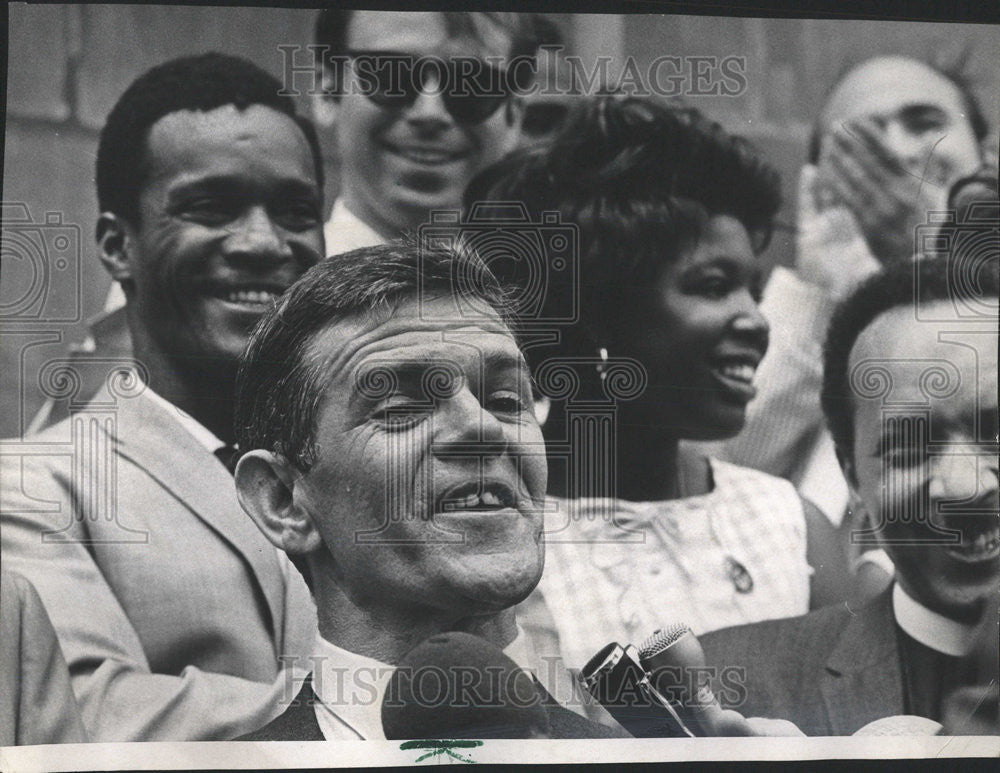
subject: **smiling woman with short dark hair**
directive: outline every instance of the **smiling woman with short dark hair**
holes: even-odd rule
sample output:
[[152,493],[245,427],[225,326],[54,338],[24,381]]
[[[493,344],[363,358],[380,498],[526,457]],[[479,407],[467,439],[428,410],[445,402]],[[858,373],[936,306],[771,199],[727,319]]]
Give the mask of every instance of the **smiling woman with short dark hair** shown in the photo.
[[[780,201],[779,177],[743,139],[730,135],[695,111],[646,100],[608,97],[595,100],[551,143],[503,160],[474,179],[466,193],[466,205],[489,215],[489,202],[520,201],[536,224],[554,211],[577,238],[573,271],[547,272],[543,300],[533,306],[529,329],[578,298],[578,317],[557,326],[559,341],[526,346],[540,392],[552,400],[552,413],[544,428],[550,456],[550,493],[560,496],[546,516],[547,563],[541,584],[528,605],[546,604],[568,666],[579,667],[608,640],[638,641],[667,620],[684,619],[698,632],[742,622],[806,613],[809,607],[811,570],[807,556],[807,520],[824,525],[788,482],[745,468],[680,454],[679,440],[728,438],[740,432],[754,391],[753,375],[768,346],[768,325],[757,308],[761,278],[757,255],[766,246]],[[529,261],[507,260],[507,279],[527,293],[533,288]]]

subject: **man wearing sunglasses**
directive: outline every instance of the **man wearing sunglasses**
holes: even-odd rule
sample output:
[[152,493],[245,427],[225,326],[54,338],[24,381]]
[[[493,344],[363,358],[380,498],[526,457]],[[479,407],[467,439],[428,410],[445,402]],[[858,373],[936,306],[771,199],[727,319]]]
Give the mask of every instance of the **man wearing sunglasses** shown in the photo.
[[319,125],[331,129],[340,165],[340,190],[325,230],[328,255],[393,239],[427,221],[431,210],[459,208],[464,187],[475,173],[512,150],[518,141],[522,110],[516,84],[531,76],[530,67],[539,38],[531,15],[508,13],[416,13],[328,10],[321,11],[316,24],[316,44],[323,47],[322,90],[313,97],[314,116]]

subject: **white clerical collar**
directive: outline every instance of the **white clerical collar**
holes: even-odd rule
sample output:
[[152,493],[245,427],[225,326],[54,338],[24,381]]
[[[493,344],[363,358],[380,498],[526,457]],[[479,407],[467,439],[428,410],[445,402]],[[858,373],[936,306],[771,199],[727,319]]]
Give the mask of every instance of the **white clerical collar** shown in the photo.
[[225,443],[201,423],[154,391],[147,385],[143,393],[148,398],[172,415],[185,430],[210,452],[214,454],[217,450],[226,447]]
[[[313,689],[319,700],[314,706],[317,719],[326,740],[385,740],[382,724],[381,709],[384,695],[395,667],[374,659],[338,647],[317,634],[312,659],[314,664]],[[534,673],[530,643],[518,625],[516,638],[502,651],[519,666]]]
[[896,622],[903,631],[916,641],[936,651],[947,655],[960,657],[968,654],[973,646],[976,630],[976,626],[963,624],[946,617],[927,608],[912,598],[897,581],[893,586],[892,599]]
[[372,228],[347,208],[342,198],[338,198],[334,203],[330,217],[324,226],[324,235],[327,255],[333,255],[364,247],[374,246],[383,244],[386,240],[382,237]]

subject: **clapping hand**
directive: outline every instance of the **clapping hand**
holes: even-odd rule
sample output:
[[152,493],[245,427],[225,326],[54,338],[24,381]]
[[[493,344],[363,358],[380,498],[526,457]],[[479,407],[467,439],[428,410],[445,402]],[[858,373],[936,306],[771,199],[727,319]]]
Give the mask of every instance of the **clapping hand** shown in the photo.
[[948,185],[955,177],[956,171],[932,150],[926,159],[902,159],[890,148],[876,118],[869,117],[838,126],[826,135],[819,163],[820,175],[823,181],[852,212],[873,255],[881,262],[897,259],[910,259],[914,253],[914,234],[917,226],[928,221],[928,212],[944,210],[946,204]]
[[834,299],[842,298],[859,283],[881,269],[881,264],[873,255],[852,211],[840,200],[828,178],[817,166],[806,165],[802,170],[799,181],[796,269],[802,281],[821,288]]

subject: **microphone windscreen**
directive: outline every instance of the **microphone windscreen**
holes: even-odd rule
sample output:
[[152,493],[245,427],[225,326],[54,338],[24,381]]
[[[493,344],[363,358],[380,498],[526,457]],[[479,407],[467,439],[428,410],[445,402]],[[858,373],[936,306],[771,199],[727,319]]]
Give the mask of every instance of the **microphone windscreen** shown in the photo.
[[701,736],[750,734],[751,730],[744,719],[732,712],[724,712],[711,689],[704,652],[699,642],[686,624],[678,623],[656,631],[641,644],[639,651],[640,663],[648,671],[651,687],[673,705],[685,726],[695,734]]
[[699,687],[696,683],[699,671],[704,672],[705,656],[700,644],[687,625],[682,623],[657,630],[640,645],[639,654],[643,666],[648,670],[653,687],[671,700],[683,705],[696,701]]
[[543,704],[543,697],[530,676],[492,643],[467,633],[449,632],[432,636],[406,654],[391,677],[383,700],[381,714],[386,739],[476,739],[499,738],[545,738],[549,736],[548,716]]
[[645,662],[655,658],[661,658],[669,657],[690,666],[704,666],[704,655],[699,644],[687,625],[683,623],[676,623],[657,630],[646,639],[639,647],[639,653],[641,660]]
[[657,655],[677,643],[691,629],[685,623],[675,623],[654,631],[639,647],[640,658],[644,660]]

